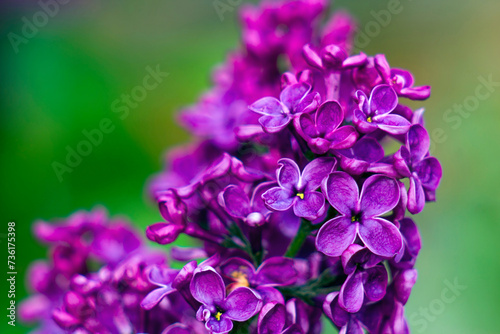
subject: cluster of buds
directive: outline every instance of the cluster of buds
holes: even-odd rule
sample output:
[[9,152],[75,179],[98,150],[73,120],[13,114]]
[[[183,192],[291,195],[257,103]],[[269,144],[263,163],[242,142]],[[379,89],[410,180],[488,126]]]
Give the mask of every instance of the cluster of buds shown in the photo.
[[[443,172],[438,160],[429,155],[430,140],[423,121],[424,109],[412,110],[402,99],[425,100],[430,96],[430,86],[415,86],[411,72],[390,67],[385,55],[351,54],[355,24],[346,13],[337,13],[322,26],[320,18],[327,8],[325,0],[269,1],[258,7],[244,7],[241,12],[243,28],[242,48],[230,54],[226,62],[213,73],[214,88],[204,94],[198,103],[181,112],[180,121],[194,136],[193,142],[168,153],[165,169],[150,181],[149,192],[158,205],[164,220],[148,227],[145,233],[148,239],[162,245],[173,244],[181,233],[199,240],[199,246],[192,248],[171,247],[169,258],[186,263],[181,269],[172,269],[161,255],[144,248],[138,237],[120,224],[99,225],[97,229],[74,223],[73,217],[63,226],[40,225],[36,230],[39,238],[53,243],[52,263],[34,267],[41,273],[32,285],[38,293],[26,303],[26,317],[41,316],[50,332],[95,333],[321,333],[321,317],[327,317],[342,333],[409,334],[403,310],[418,276],[414,266],[422,244],[417,226],[407,213],[418,214],[427,202],[433,201]],[[89,259],[96,258],[102,267],[93,273],[89,267]],[[38,311],[31,299],[42,299],[46,306]],[[400,145],[395,153],[386,154],[384,147]]]

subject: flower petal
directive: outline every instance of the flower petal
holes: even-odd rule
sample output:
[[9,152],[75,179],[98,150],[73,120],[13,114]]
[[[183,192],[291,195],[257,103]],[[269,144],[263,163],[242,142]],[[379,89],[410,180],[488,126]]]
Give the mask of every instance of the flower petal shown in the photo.
[[155,306],[167,295],[175,291],[177,291],[176,290],[170,287],[164,288],[163,287],[151,291],[141,302],[140,305],[143,309],[150,310]]
[[343,112],[341,107],[337,101],[327,101],[322,104],[318,109],[315,116],[315,123],[318,130],[319,134],[323,136],[328,133],[332,132],[339,127],[342,122],[344,117]]
[[286,310],[284,305],[274,302],[273,303],[269,303],[263,306],[258,319],[258,334],[272,334],[281,333],[285,325],[286,317]]
[[378,301],[382,299],[385,295],[388,282],[388,276],[386,268],[382,265],[378,265],[374,267],[367,269],[364,273],[364,287],[365,293],[367,297],[370,301]]
[[376,255],[384,257],[392,257],[402,248],[402,237],[397,227],[385,219],[379,218],[372,218],[370,219],[364,219],[359,227],[359,236],[369,250]]
[[330,149],[346,149],[352,147],[356,142],[359,136],[358,132],[357,132],[353,126],[347,125],[349,126],[343,126],[328,134],[326,137],[331,143]]
[[252,289],[245,287],[239,287],[231,292],[224,302],[224,306],[225,311],[224,315],[233,320],[242,322],[248,320],[258,312],[262,306],[262,302],[261,297],[256,294]]
[[228,185],[219,195],[219,202],[221,206],[225,208],[227,213],[233,217],[238,218],[245,218],[250,212],[250,201],[247,195],[241,187],[234,185]]
[[269,209],[277,211],[285,211],[291,208],[293,204],[295,199],[294,195],[290,190],[286,190],[279,187],[275,187],[270,189],[263,194],[262,193],[262,198]]
[[310,192],[306,192],[303,194],[303,198],[297,198],[294,203],[293,208],[294,213],[296,216],[305,218],[309,220],[313,220],[317,218],[323,214],[325,210],[325,198],[323,194],[319,192],[312,191]]
[[353,178],[348,174],[344,172],[332,172],[324,181],[322,185],[322,190],[330,204],[338,211],[342,214],[350,217],[353,210],[358,209],[359,190],[358,186]]
[[338,217],[326,222],[319,230],[316,239],[316,248],[321,252],[329,256],[339,256],[355,241],[357,232],[357,223],[352,223],[350,217]]
[[206,329],[215,334],[226,333],[230,332],[233,328],[233,324],[230,318],[228,317],[224,314],[223,313],[219,320],[213,317],[210,317],[208,321],[207,321],[205,325]]
[[439,162],[436,158],[432,157],[427,157],[420,162],[415,168],[415,170],[421,183],[424,188],[431,190],[435,190],[438,188],[442,175],[442,170],[441,166]]
[[364,182],[360,197],[360,206],[363,216],[367,218],[370,217],[378,216],[391,210],[397,205],[400,197],[400,189],[395,179],[379,174],[370,177]]
[[419,124],[413,124],[407,134],[407,147],[409,151],[410,155],[411,162],[413,166],[422,160],[427,154],[429,150],[430,144],[430,139],[428,134],[424,127]]
[[372,114],[377,115],[387,114],[394,110],[398,103],[398,97],[396,93],[392,87],[388,85],[382,84],[384,85],[379,85],[374,88],[373,89],[370,95],[370,110]]
[[301,183],[305,185],[305,192],[318,190],[317,189],[321,186],[322,182],[329,174],[335,170],[336,164],[336,159],[332,157],[324,157],[322,158],[317,158],[307,164],[302,173]]
[[265,97],[260,99],[251,105],[250,104],[249,109],[259,114],[267,116],[278,116],[284,114],[287,110],[285,106],[277,99],[273,97]]
[[300,83],[294,84],[287,87],[281,92],[280,97],[281,102],[292,112],[295,107],[299,104],[309,91],[311,87],[306,83]]
[[339,295],[339,305],[345,310],[351,313],[355,313],[359,311],[363,305],[364,295],[362,277],[362,273],[356,272],[348,276],[341,288]]
[[389,114],[387,115],[375,116],[373,119],[376,124],[377,124],[378,128],[390,134],[395,135],[399,135],[407,133],[411,125],[411,123],[403,117],[398,115]]
[[425,196],[423,188],[421,183],[418,177],[410,176],[410,184],[408,192],[408,203],[407,207],[409,212],[413,214],[417,214],[421,212],[425,205]]
[[199,302],[205,305],[209,306],[222,303],[225,297],[225,286],[221,276],[211,267],[207,267],[201,268],[196,269],[190,284],[190,290],[194,298]]
[[297,186],[300,180],[300,174],[301,176],[300,170],[296,162],[292,160],[287,158],[283,158],[278,161],[280,167],[277,171],[277,179],[280,186],[284,188],[291,189]]
[[267,133],[275,133],[280,131],[284,129],[290,122],[292,118],[288,115],[286,114],[282,114],[284,115],[270,116],[262,116],[259,118],[259,122]]
[[296,281],[297,277],[297,272],[294,266],[294,262],[292,259],[283,257],[273,257],[264,261],[259,267],[256,274],[257,278],[256,279],[258,285],[288,285],[292,284]]

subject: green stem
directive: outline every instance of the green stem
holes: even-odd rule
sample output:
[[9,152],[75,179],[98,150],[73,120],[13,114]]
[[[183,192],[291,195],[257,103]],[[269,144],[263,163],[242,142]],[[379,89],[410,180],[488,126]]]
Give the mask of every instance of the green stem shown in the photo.
[[295,257],[302,247],[303,244],[306,239],[311,233],[314,229],[314,227],[310,221],[303,219],[302,218],[301,223],[301,224],[297,233],[297,234],[290,244],[285,254],[285,257],[289,257],[291,258]]

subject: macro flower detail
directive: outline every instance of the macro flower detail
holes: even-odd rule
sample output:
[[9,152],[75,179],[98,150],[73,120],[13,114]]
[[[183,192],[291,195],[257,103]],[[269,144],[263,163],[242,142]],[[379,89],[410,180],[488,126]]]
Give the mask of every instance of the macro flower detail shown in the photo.
[[206,328],[213,333],[226,333],[232,330],[233,326],[233,321],[243,322],[249,319],[259,311],[262,306],[261,297],[248,287],[240,287],[234,290],[226,297],[226,291],[224,283],[221,276],[211,267],[206,267],[195,273],[190,284],[190,289],[193,296],[196,300],[202,304],[197,312],[197,319],[201,321],[205,321]]
[[250,226],[260,226],[265,223],[270,212],[265,206],[261,196],[275,182],[271,182],[267,183],[262,183],[254,189],[251,200],[240,186],[232,185],[227,186],[219,195],[219,202],[221,206],[225,208],[226,212],[232,217],[241,219]]
[[228,285],[228,290],[231,291],[241,286],[251,287],[261,295],[264,303],[268,302],[277,301],[284,303],[281,293],[274,288],[277,286],[285,286],[293,284],[297,279],[297,272],[294,267],[294,263],[292,259],[280,257],[274,257],[264,260],[257,270],[249,261],[236,257],[229,259],[221,265],[221,270],[222,274],[235,282]]
[[388,275],[384,265],[380,263],[381,259],[369,252],[366,248],[356,244],[352,244],[342,255],[342,262],[345,272],[348,276],[341,289],[339,295],[339,305],[347,311],[351,313],[356,313],[361,309],[365,297],[372,302],[381,300],[384,296],[386,292],[386,288],[388,281]]
[[362,90],[358,90],[356,93],[359,103],[359,108],[354,110],[354,123],[359,131],[363,133],[370,133],[378,129],[393,135],[403,134],[407,132],[411,124],[408,120],[401,116],[392,113],[398,104],[398,96],[392,87],[388,85],[378,85],[371,91],[369,99]]
[[273,97],[266,97],[259,100],[252,104],[249,108],[253,111],[261,115],[259,122],[267,133],[275,133],[281,131],[291,122],[293,118],[317,108],[319,101],[319,94],[311,92],[311,87],[306,83],[297,83],[287,87],[281,92],[279,100]]
[[430,97],[431,90],[430,86],[424,86],[414,87],[414,79],[412,74],[408,71],[402,69],[390,68],[385,55],[379,54],[374,57],[375,66],[383,79],[384,82],[392,86],[399,96],[408,98],[414,100],[424,100]]
[[395,225],[379,216],[391,210],[397,205],[400,195],[400,188],[394,179],[381,175],[375,175],[368,178],[363,184],[361,194],[354,179],[345,172],[333,172],[323,183],[322,188],[329,202],[341,215],[328,221],[320,229],[316,238],[316,246],[318,250],[329,256],[340,256],[355,241],[357,235],[370,251],[379,256],[390,257],[394,256],[403,247],[401,234]]
[[316,191],[320,186],[324,178],[335,168],[336,164],[335,158],[318,158],[309,163],[301,172],[295,161],[286,158],[279,160],[280,167],[277,171],[277,179],[279,186],[272,188],[265,192],[262,196],[267,207],[276,211],[285,211],[293,207],[293,211],[296,216],[314,220],[323,214],[326,208],[324,195]]
[[429,136],[426,130],[420,124],[414,124],[410,129],[407,135],[406,142],[394,156],[394,165],[396,169],[401,175],[410,179],[410,185],[408,193],[408,209],[412,214],[416,214],[422,211],[425,201],[435,201],[435,192],[442,176],[442,171],[440,163],[436,158],[428,156],[430,144]]
[[325,154],[331,149],[345,149],[351,147],[357,141],[358,134],[354,127],[349,125],[339,127],[342,122],[344,117],[342,109],[338,102],[334,101],[329,101],[322,104],[315,113],[314,117],[306,113],[295,119],[295,127],[305,140],[312,151],[317,154]]

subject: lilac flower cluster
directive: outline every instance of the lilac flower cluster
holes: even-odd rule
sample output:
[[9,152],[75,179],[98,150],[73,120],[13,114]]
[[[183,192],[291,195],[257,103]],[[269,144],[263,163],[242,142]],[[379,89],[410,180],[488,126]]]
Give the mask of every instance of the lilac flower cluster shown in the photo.
[[[76,214],[61,225],[38,224],[35,229],[37,236],[51,245],[51,263],[35,264],[32,285],[36,293],[23,306],[24,319],[42,319],[41,333],[263,333],[320,333],[324,315],[343,333],[409,333],[403,310],[418,275],[414,267],[421,243],[417,225],[405,213],[420,213],[426,202],[434,201],[442,173],[438,159],[429,156],[430,140],[423,121],[423,109],[413,110],[401,99],[424,100],[430,96],[430,86],[415,87],[411,72],[390,67],[384,55],[351,54],[355,24],[346,13],[336,13],[324,26],[319,25],[321,16],[328,9],[324,0],[284,0],[265,3],[258,7],[243,7],[241,14],[243,26],[242,48],[232,53],[226,62],[213,73],[214,87],[196,104],[181,112],[179,121],[196,136],[191,144],[172,150],[168,155],[165,169],[150,182],[149,192],[158,204],[163,221],[149,226],[146,231],[147,238],[161,245],[172,244],[182,233],[201,241],[196,248],[171,248],[170,258],[187,263],[180,269],[171,269],[162,256],[145,248],[129,227],[120,222],[110,222],[98,212]],[[384,145],[399,142],[400,150],[386,155]]]

